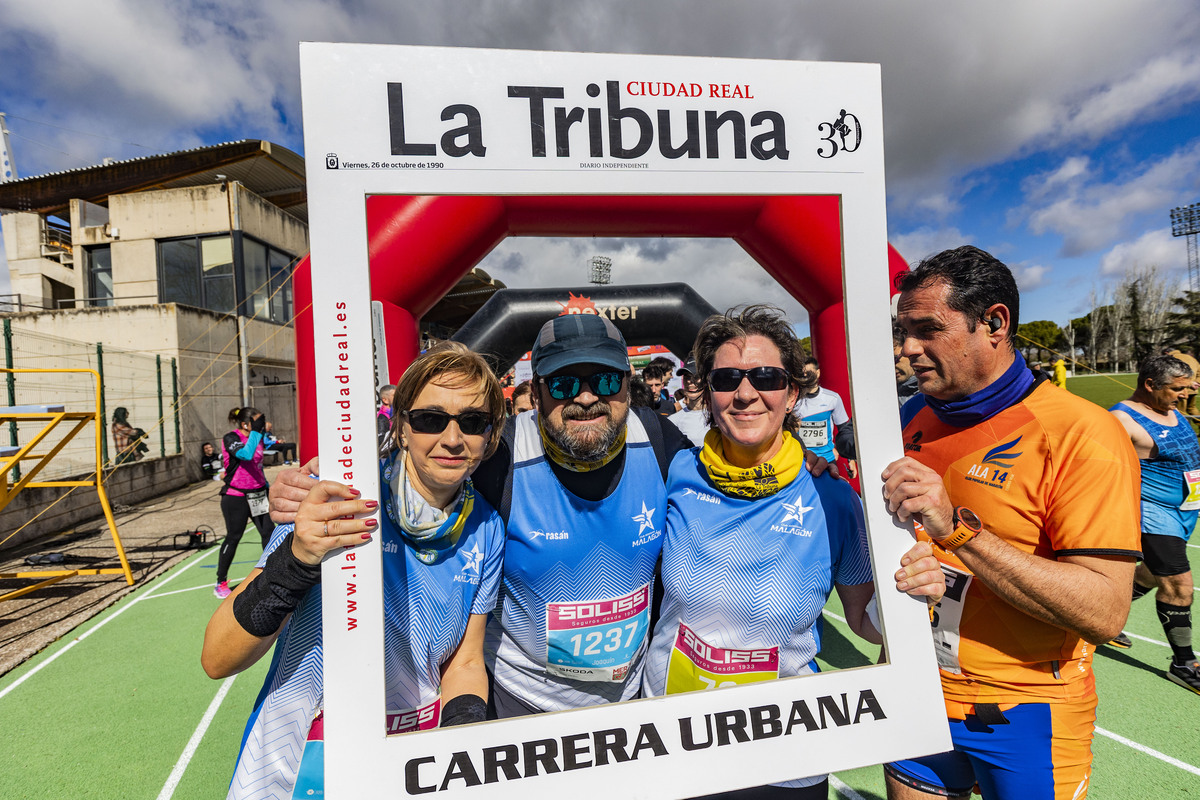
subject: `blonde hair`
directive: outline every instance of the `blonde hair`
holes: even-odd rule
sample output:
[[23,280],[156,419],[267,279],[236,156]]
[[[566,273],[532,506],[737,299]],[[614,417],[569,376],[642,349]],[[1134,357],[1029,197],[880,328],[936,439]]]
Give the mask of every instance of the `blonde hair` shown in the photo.
[[[478,387],[493,423],[483,458],[493,455],[500,443],[505,415],[505,408],[503,392],[499,381],[483,357],[457,342],[447,341],[438,344],[417,358],[406,370],[397,385],[393,399],[393,412],[391,434],[394,442],[399,443],[399,432],[403,413],[410,410],[421,391],[429,384],[437,380],[450,388],[463,389]],[[451,378],[449,382],[442,379]]]

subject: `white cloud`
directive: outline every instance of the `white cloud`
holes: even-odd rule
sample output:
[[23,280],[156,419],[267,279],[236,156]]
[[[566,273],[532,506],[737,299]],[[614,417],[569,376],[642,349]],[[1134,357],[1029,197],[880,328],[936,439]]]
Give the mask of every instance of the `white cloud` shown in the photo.
[[[1013,217],[1026,217],[1030,229],[1037,234],[1056,233],[1063,238],[1062,254],[1069,257],[1096,251],[1128,235],[1145,222],[1145,215],[1165,212],[1182,197],[1200,188],[1200,142],[1196,142],[1115,181],[1087,181],[1085,172],[1079,169],[1076,159],[1068,159],[1061,168],[1040,181],[1033,181],[1030,188],[1031,204],[1013,212]],[[1062,179],[1061,175],[1071,175],[1069,180]]]
[[1044,285],[1047,274],[1050,270],[1048,266],[1037,264],[1016,264],[1010,266],[1019,288],[1022,292],[1031,291]]
[[908,263],[914,264],[926,257],[933,255],[947,249],[955,248],[971,242],[970,238],[955,227],[940,228],[922,227],[912,231],[891,235],[888,240]]
[[0,92],[13,114],[108,136],[117,142],[40,128],[30,135],[45,146],[25,146],[26,174],[147,152],[121,143],[136,142],[157,149],[194,146],[212,140],[200,131],[229,131],[231,138],[262,136],[299,148],[298,41],[342,41],[879,62],[883,69],[889,180],[895,202],[937,214],[955,210],[963,175],[1018,153],[1059,146],[1070,139],[1093,137],[1130,123],[1149,124],[1195,95],[1200,84],[1200,58],[1194,53],[1199,21],[1191,0],[1140,0],[1067,6],[1028,0],[986,5],[932,0],[873,5],[868,12],[846,4],[816,6],[785,0],[660,0],[597,0],[584,4],[545,0],[442,0],[358,0],[352,4],[313,0],[161,0],[8,2],[0,31],[0,62],[22,66],[0,75]]
[[1128,271],[1156,265],[1162,272],[1177,273],[1186,273],[1187,262],[1185,241],[1182,237],[1172,237],[1170,227],[1147,231],[1135,240],[1119,244],[1107,252],[1100,261],[1100,272],[1105,275],[1123,275]]

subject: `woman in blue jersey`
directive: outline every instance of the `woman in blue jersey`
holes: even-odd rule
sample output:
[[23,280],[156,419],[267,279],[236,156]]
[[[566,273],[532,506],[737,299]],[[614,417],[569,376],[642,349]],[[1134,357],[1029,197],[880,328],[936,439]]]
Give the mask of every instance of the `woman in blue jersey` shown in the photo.
[[[867,610],[874,591],[861,504],[849,485],[827,476],[815,478],[804,468],[804,450],[796,435],[796,419],[791,412],[799,394],[804,354],[789,323],[776,308],[752,306],[711,317],[701,326],[693,352],[712,426],[701,447],[677,454],[671,465],[667,479],[668,507],[661,570],[665,593],[647,657],[643,683],[645,697],[734,685],[816,672],[815,658],[821,647],[818,619],[829,595],[836,588],[852,631],[875,644],[882,639]],[[913,594],[941,597],[945,581],[927,542],[906,553],[896,586]],[[828,777],[822,775],[717,795],[721,798],[826,798]]]
[[474,491],[468,477],[498,446],[505,405],[499,382],[481,357],[452,342],[423,354],[407,370],[396,388],[392,429],[397,449],[380,463],[384,512],[378,520],[357,516],[374,513],[380,504],[361,498],[356,490],[332,481],[319,481],[299,508],[294,525],[279,526],[260,564],[219,608],[207,627],[202,657],[203,668],[213,679],[235,674],[255,663],[278,641],[268,676],[249,720],[228,798],[318,797],[323,793],[322,690],[320,564],[326,553],[364,542],[378,529],[383,553],[386,719],[378,722],[390,734],[484,720],[488,687],[483,658],[484,621],[496,602],[504,538],[503,524],[494,509]]

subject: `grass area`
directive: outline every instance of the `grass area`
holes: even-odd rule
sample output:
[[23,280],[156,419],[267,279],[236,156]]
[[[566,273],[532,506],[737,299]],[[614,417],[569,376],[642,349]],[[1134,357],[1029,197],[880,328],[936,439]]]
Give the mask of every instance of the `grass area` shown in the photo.
[[[216,548],[191,557],[0,679],[0,741],[4,742],[0,779],[4,798],[158,798],[162,800],[207,800],[225,795],[245,723],[268,666],[268,657],[230,682],[208,680],[199,667],[199,651],[205,625],[218,601],[212,595]],[[1100,647],[1095,664],[1100,703],[1091,794],[1092,800],[1120,800],[1133,797],[1188,797],[1200,794],[1200,729],[1195,722],[1200,699],[1162,677],[1169,654],[1151,597],[1135,603],[1126,629],[1137,638],[1131,651]],[[873,664],[878,650],[856,638],[839,619],[826,615],[822,670]],[[878,800],[885,794],[881,767],[871,766],[834,775],[830,797],[854,797],[838,789],[846,786],[863,798]],[[244,577],[258,557],[257,536],[244,538],[231,576]],[[835,594],[827,610],[842,615]]]
[[1136,381],[1136,373],[1120,373],[1116,374],[1102,374],[1071,377],[1067,378],[1067,389],[1073,393],[1107,409],[1116,403],[1127,399],[1132,395]]

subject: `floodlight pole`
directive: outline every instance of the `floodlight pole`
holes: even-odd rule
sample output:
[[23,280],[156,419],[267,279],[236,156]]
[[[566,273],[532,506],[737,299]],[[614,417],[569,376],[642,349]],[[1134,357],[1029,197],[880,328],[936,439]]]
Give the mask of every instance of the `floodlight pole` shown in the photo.
[[1170,216],[1172,224],[1172,235],[1177,237],[1182,236],[1186,238],[1188,266],[1189,287],[1191,291],[1200,291],[1200,254],[1197,249],[1197,235],[1200,231],[1200,203],[1195,203],[1175,208],[1170,211]]
[[590,259],[589,282],[596,285],[607,285],[611,283],[611,275],[612,259],[606,256],[595,256]]

